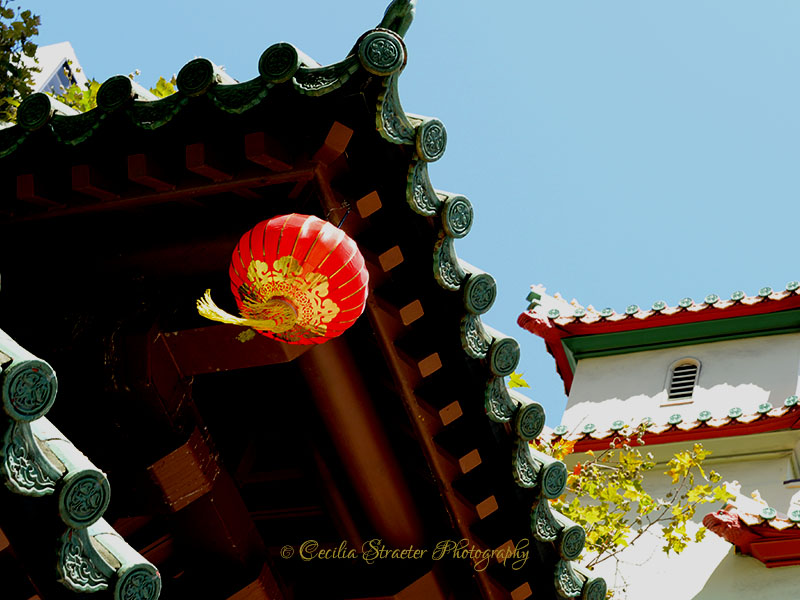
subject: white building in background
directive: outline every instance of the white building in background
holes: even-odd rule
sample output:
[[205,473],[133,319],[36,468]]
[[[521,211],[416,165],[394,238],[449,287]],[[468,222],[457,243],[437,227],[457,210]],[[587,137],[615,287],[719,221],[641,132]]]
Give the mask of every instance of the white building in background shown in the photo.
[[[34,92],[45,92],[58,93],[74,84],[84,87],[88,80],[80,65],[74,50],[69,41],[38,47],[36,52],[37,66],[40,70],[34,74]],[[34,64],[33,60],[23,56],[24,62],[30,66]]]
[[664,554],[659,533],[640,538],[635,545],[595,568],[617,592],[614,598],[683,599],[759,598],[785,600],[800,598],[800,495],[792,501],[800,475],[800,404],[800,284],[792,282],[780,293],[765,287],[753,298],[736,291],[728,301],[711,294],[698,304],[685,297],[675,308],[658,301],[649,311],[632,305],[619,315],[609,308],[599,311],[545,293],[542,287],[533,287],[531,307],[519,317],[519,325],[543,338],[564,381],[569,400],[561,424],[552,435],[579,440],[567,462],[571,468],[586,450],[604,450],[623,425],[637,426],[645,418],[652,422],[645,439],[658,464],[645,481],[654,498],[666,493],[669,481],[662,468],[674,454],[699,442],[713,453],[705,462],[730,482],[738,482],[742,492],[725,506],[702,505],[693,523],[695,532],[703,521],[716,535],[709,534],[700,544],[692,544],[679,556]]

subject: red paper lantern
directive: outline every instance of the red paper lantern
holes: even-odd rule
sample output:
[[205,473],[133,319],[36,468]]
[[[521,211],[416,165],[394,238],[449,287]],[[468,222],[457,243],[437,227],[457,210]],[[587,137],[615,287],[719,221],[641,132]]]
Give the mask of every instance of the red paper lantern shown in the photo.
[[243,235],[233,254],[230,270],[231,288],[242,317],[236,317],[217,307],[211,299],[209,289],[197,303],[199,314],[212,320],[251,327],[263,335],[292,344],[315,344],[340,335],[355,322],[364,310],[368,292],[368,275],[363,257],[354,241],[335,226],[314,216],[292,214],[276,217],[260,223]]

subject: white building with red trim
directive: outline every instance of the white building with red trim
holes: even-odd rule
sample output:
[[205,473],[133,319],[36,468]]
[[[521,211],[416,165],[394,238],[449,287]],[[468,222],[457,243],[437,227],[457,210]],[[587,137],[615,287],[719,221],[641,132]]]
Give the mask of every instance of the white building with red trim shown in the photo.
[[642,539],[619,555],[619,562],[609,561],[596,567],[620,593],[614,597],[687,599],[746,598],[790,599],[800,597],[796,581],[800,573],[800,493],[797,505],[791,500],[800,476],[800,404],[800,283],[791,281],[782,292],[763,287],[754,297],[737,291],[727,301],[712,293],[699,303],[685,297],[674,308],[657,301],[648,311],[632,304],[621,314],[609,309],[598,310],[546,294],[542,286],[533,286],[528,309],[518,319],[520,326],[543,338],[565,385],[569,400],[560,425],[551,436],[577,440],[573,464],[588,450],[603,450],[625,425],[635,426],[646,420],[651,424],[643,438],[658,463],[648,483],[655,496],[668,488],[662,466],[676,453],[698,442],[713,452],[706,462],[741,491],[725,506],[714,506],[696,517],[695,528],[702,522],[717,534],[689,547],[679,556],[663,554],[658,534]]

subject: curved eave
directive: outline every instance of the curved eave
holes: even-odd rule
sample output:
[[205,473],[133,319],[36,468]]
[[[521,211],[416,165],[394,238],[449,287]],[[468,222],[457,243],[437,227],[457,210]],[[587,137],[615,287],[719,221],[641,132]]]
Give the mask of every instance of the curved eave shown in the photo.
[[800,565],[800,530],[797,519],[800,515],[795,514],[790,517],[779,514],[768,507],[762,515],[738,511],[730,505],[724,509],[708,514],[703,520],[704,525],[717,535],[735,545],[742,554],[752,556],[769,567]]
[[636,312],[632,314],[614,314],[604,318],[593,315],[589,318],[561,317],[551,318],[537,314],[532,310],[525,311],[518,317],[518,325],[544,339],[548,350],[555,358],[558,371],[565,383],[565,391],[569,393],[578,360],[680,346],[771,335],[800,332],[800,297],[795,289],[763,296],[745,297],[740,300],[673,308],[662,311]]
[[[800,408],[797,403],[797,398],[792,396],[782,406],[766,410],[767,406],[760,412],[744,414],[734,408],[727,415],[702,418],[663,424],[652,424],[643,437],[645,444],[663,444],[676,442],[697,441],[710,439],[763,433],[791,429],[800,429]],[[584,428],[592,430],[588,432],[568,433],[562,434],[565,439],[575,440],[574,453],[608,449],[610,442],[620,434],[614,429],[594,429],[594,425],[588,425]],[[561,436],[553,432],[550,441],[560,440]]]

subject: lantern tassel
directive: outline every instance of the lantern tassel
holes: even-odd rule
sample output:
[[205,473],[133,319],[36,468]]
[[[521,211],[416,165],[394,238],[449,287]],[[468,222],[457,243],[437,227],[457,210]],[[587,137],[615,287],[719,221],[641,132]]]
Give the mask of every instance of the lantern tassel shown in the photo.
[[263,320],[238,317],[231,314],[218,307],[211,298],[211,290],[208,288],[202,298],[197,300],[197,309],[199,314],[208,319],[215,321],[229,324],[245,326],[264,331],[274,331],[276,328],[276,323],[274,319]]

